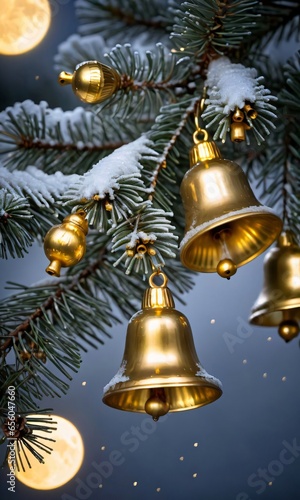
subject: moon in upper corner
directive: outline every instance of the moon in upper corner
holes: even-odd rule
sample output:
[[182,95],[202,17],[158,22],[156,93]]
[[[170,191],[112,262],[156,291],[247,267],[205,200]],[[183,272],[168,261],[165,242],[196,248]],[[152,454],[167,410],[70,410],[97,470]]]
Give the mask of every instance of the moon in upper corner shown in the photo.
[[26,464],[26,460],[22,451],[21,454],[22,461],[25,467],[25,473],[22,469],[19,471],[15,470],[16,478],[28,487],[39,490],[48,490],[57,488],[65,484],[73,478],[80,468],[82,464],[84,456],[84,445],[80,434],[76,427],[69,421],[57,415],[52,415],[53,422],[57,423],[57,430],[47,433],[40,431],[33,431],[42,436],[46,436],[55,439],[56,443],[48,442],[45,443],[54,450],[50,454],[41,452],[44,457],[45,464],[41,464],[27,451],[31,465],[31,470]]
[[5,55],[16,55],[24,53],[32,49],[39,44],[46,34],[50,25],[51,15],[50,6],[48,0],[1,0],[0,23],[0,54]]

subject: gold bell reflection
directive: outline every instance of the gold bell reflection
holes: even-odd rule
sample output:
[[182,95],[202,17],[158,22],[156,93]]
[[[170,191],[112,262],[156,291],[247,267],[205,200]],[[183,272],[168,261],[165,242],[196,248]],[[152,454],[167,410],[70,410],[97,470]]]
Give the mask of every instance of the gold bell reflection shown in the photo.
[[[223,159],[215,143],[207,140],[208,136],[206,131],[201,129],[194,133],[194,145],[190,152],[190,162],[191,168],[186,173],[183,179],[180,190],[185,213],[185,220],[186,224],[185,235],[180,246],[180,255],[183,265],[194,271],[203,272],[218,272],[222,277],[229,278],[235,273],[237,268],[249,262],[267,249],[278,236],[282,228],[282,221],[271,209],[262,205],[254,196],[246,176],[239,165],[231,161]],[[204,140],[198,140],[196,134],[200,132],[204,134]]]
[[[152,274],[149,279],[150,287],[145,291],[142,303],[142,310],[138,311],[131,319],[128,326],[125,349],[121,366],[118,372],[104,389],[103,403],[120,410],[139,412],[145,412],[152,416],[155,421],[167,413],[193,409],[211,403],[222,395],[221,384],[217,379],[207,374],[201,366],[197,356],[190,326],[186,317],[174,308],[174,302],[170,291],[167,287],[167,278],[162,272]],[[159,275],[163,280],[162,285],[155,285],[154,278]]]
[[292,231],[286,231],[281,234],[278,240],[277,245],[268,252],[264,261],[264,283],[263,288],[252,309],[249,320],[252,324],[264,326],[278,326],[278,333],[287,343],[299,334],[300,310],[300,248]]

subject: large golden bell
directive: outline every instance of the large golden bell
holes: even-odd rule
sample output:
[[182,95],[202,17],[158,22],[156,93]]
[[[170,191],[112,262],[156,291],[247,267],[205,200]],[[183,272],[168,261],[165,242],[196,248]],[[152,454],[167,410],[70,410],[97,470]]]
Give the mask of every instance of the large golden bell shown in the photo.
[[162,286],[156,286],[153,280],[155,273],[150,278],[150,287],[145,291],[142,304],[142,310],[138,311],[131,319],[128,326],[125,349],[122,363],[118,372],[104,389],[103,403],[120,410],[139,412],[146,412],[152,416],[154,420],[167,413],[192,409],[211,403],[222,395],[221,384],[218,380],[208,374],[201,366],[196,353],[190,325],[186,317],[180,312],[174,309],[174,303],[170,290],[166,287],[167,279],[163,273],[158,273],[164,277]]
[[[220,153],[215,143],[211,141],[197,141],[189,154],[191,167],[186,173],[181,184],[181,195],[185,213],[186,228],[184,237],[180,246],[182,263],[187,267],[197,272],[218,272],[221,276],[229,278],[235,272],[237,268],[247,263],[256,257],[269,247],[278,236],[282,228],[282,223],[279,217],[269,208],[262,205],[255,197],[251,189],[246,176],[238,164],[221,158]],[[223,272],[228,261],[232,261],[230,268]]]
[[278,330],[281,337],[288,341],[297,336],[299,332],[300,310],[300,248],[296,241],[295,235],[290,231],[286,231],[281,234],[278,240],[277,245],[268,252],[264,261],[264,283],[263,288],[252,309],[249,320],[252,324],[264,326],[279,326]]
[[97,61],[86,61],[77,65],[73,74],[68,73],[64,71],[60,73],[58,81],[62,85],[71,84],[73,91],[82,101],[93,104],[101,102],[108,98],[120,88],[121,83],[121,79],[119,74],[116,70]]

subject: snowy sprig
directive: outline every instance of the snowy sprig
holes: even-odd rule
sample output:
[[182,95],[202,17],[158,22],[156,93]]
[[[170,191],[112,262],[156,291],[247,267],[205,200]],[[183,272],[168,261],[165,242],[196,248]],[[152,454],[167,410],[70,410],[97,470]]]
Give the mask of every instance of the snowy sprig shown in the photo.
[[86,211],[89,222],[102,232],[107,230],[109,225],[114,226],[139,208],[143,200],[142,194],[148,192],[141,179],[142,159],[155,161],[157,158],[157,154],[154,150],[150,148],[151,143],[146,136],[141,136],[140,138],[128,144],[121,147],[95,164],[90,170],[83,175],[77,177],[74,184],[70,186],[64,197],[65,203],[71,205],[78,207],[79,203]]
[[151,204],[144,206],[142,211],[134,217],[125,221],[109,231],[112,236],[112,253],[124,248],[124,251],[118,260],[113,264],[116,266],[123,261],[125,261],[126,274],[130,274],[133,270],[146,276],[153,267],[157,269],[165,265],[164,258],[173,258],[177,255],[173,251],[178,248],[176,242],[177,238],[172,231],[176,228],[170,224],[170,219],[174,214],[165,212],[163,210],[153,208]]
[[141,136],[140,138],[130,143],[119,148],[111,154],[98,162],[88,172],[76,179],[74,186],[70,188],[69,194],[65,196],[77,200],[83,197],[89,199],[96,195],[103,199],[108,194],[110,199],[113,200],[115,191],[119,189],[119,179],[124,176],[131,175],[135,176],[139,174],[142,167],[140,161],[143,156],[152,158],[156,156],[156,152],[149,147],[150,143],[146,136]]
[[60,172],[50,175],[45,173],[34,166],[27,167],[25,171],[20,171],[16,170],[11,172],[0,164],[0,188],[4,188],[13,195],[26,196],[32,199],[35,204],[39,207],[45,206],[48,207],[58,198],[59,199],[69,186],[76,181],[79,176],[77,174],[69,175],[65,175]]
[[247,124],[253,131],[259,145],[270,132],[270,128],[276,128],[273,122],[276,117],[274,112],[276,108],[270,102],[275,101],[277,97],[271,95],[270,91],[262,84],[263,76],[257,76],[257,72],[255,68],[248,68],[241,64],[234,64],[226,57],[220,57],[210,63],[205,84],[207,88],[208,97],[205,102],[206,108],[202,115],[203,119],[207,122],[207,128],[211,127],[217,123],[217,128],[214,134],[214,139],[221,139],[225,142],[227,133],[230,129],[230,118],[232,113],[236,108],[243,109],[246,103],[251,103],[257,113],[255,121],[245,114],[245,119]]

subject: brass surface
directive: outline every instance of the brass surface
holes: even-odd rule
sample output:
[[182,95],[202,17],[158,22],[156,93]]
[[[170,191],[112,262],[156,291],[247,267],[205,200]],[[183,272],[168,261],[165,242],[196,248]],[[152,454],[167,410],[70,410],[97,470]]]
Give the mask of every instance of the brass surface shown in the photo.
[[223,259],[218,263],[217,268],[217,272],[220,276],[228,279],[236,273],[237,269],[237,267],[235,263],[230,259]]
[[[181,246],[181,261],[186,267],[199,272],[216,272],[219,262],[224,259],[231,259],[236,266],[240,267],[255,258],[268,248],[278,236],[282,228],[282,223],[279,217],[270,209],[262,205],[254,196],[246,176],[237,163],[220,158],[200,161],[186,172],[182,182],[180,190],[184,209],[186,226],[185,233]],[[221,233],[225,233],[226,238],[216,238]]]
[[62,71],[59,76],[59,84],[64,85],[71,84],[73,91],[77,97],[83,101],[89,103],[98,103],[107,99],[120,88],[121,82],[121,78],[117,71],[97,61],[86,61],[77,65],[73,74]]
[[245,104],[244,108],[243,108],[248,118],[252,119],[253,120],[257,118],[258,114],[256,110],[252,108],[253,107],[249,104]]
[[64,219],[62,224],[52,227],[45,236],[44,243],[44,250],[47,257],[50,261],[50,265],[46,268],[46,272],[53,276],[60,276],[61,267],[69,267],[78,263],[85,253],[86,247],[86,241],[85,237],[88,230],[88,224],[83,211],[69,215]]
[[156,420],[168,411],[174,412],[192,409],[208,404],[219,398],[222,392],[217,381],[202,369],[197,356],[190,326],[186,317],[180,312],[175,309],[172,295],[165,282],[160,287],[150,281],[150,289],[146,290],[143,300],[143,309],[137,312],[129,322],[124,353],[118,378],[113,378],[106,388],[102,401],[107,405],[121,410],[139,412],[148,412]]
[[[300,319],[300,248],[297,243],[295,237],[291,231],[286,231],[281,234],[275,247],[268,252],[264,260],[264,281],[262,290],[253,306],[249,320],[253,324],[265,326],[281,326],[281,333],[288,335],[288,325],[292,333],[296,334],[293,322],[299,323]],[[280,324],[287,322],[289,324]]]
[[241,142],[245,140],[246,138],[246,133],[247,127],[245,123],[243,122],[232,122],[230,126],[230,137],[232,142]]
[[242,110],[237,107],[236,107],[234,112],[232,116],[232,120],[235,122],[242,122],[244,118],[244,114]]
[[283,320],[279,325],[278,330],[279,335],[287,342],[288,342],[294,338],[299,334],[299,326],[296,320],[288,319],[287,320]]

